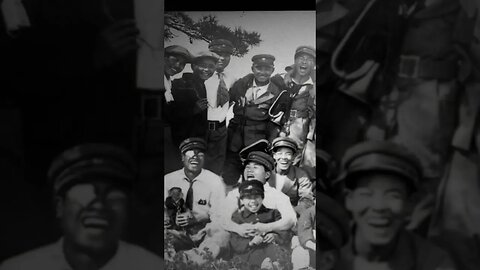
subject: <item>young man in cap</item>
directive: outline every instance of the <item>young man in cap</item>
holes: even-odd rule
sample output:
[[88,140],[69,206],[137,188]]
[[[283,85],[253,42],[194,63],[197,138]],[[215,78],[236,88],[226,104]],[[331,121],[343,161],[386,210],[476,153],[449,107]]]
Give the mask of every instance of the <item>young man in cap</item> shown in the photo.
[[348,214],[342,205],[330,197],[319,192],[316,197],[316,205],[309,208],[300,215],[297,226],[298,236],[294,236],[292,240],[292,258],[293,270],[306,269],[315,269],[329,270],[334,268],[340,257],[340,248],[347,242],[349,235],[349,218]]
[[[290,243],[291,235],[289,231],[282,231],[278,232],[268,232],[245,237],[235,233],[231,233],[230,243],[233,253],[248,262],[251,268],[255,266],[260,267],[269,261],[275,261],[278,259],[279,245],[283,245],[286,243]],[[240,202],[241,205],[238,210],[234,212],[231,218],[233,222],[239,224],[250,223],[254,224],[258,222],[267,223],[275,222],[282,218],[279,210],[267,208],[263,205],[264,193],[264,184],[257,180],[243,181],[239,186]]]
[[166,92],[165,93],[165,100],[167,103],[174,100],[173,96],[171,92],[172,86],[172,79],[171,77],[179,73],[184,69],[186,64],[190,62],[192,57],[189,51],[183,47],[178,45],[172,45],[165,48],[164,75],[164,84]]
[[277,137],[272,141],[271,151],[276,163],[274,173],[268,181],[271,186],[283,192],[289,197],[292,204],[295,208],[298,214],[313,204],[312,182],[304,170],[294,165],[293,162],[298,150],[296,142],[292,138],[286,137]]
[[215,73],[205,82],[206,90],[206,96],[208,101],[207,118],[208,122],[207,135],[207,145],[206,168],[220,175],[222,171],[225,160],[227,141],[227,117],[230,103],[229,90],[237,78],[226,70],[230,62],[231,56],[234,51],[234,46],[230,41],[223,39],[216,39],[210,42],[208,47],[210,51],[216,53],[219,57],[216,67]]
[[227,158],[225,164],[223,177],[228,186],[235,183],[241,173],[242,165],[237,155],[241,149],[261,139],[266,139],[271,141],[276,134],[271,133],[275,126],[270,122],[268,111],[271,105],[279,93],[279,88],[274,84],[270,83],[270,78],[274,70],[274,63],[275,57],[267,54],[260,54],[252,57],[252,73],[238,80],[233,86],[230,91],[230,99],[234,102],[233,111],[234,115],[229,124],[228,131]]
[[368,141],[352,146],[346,153],[342,163],[343,172],[340,178],[347,190],[345,202],[347,210],[351,213],[355,225],[350,243],[342,249],[342,256],[337,269],[420,269],[424,270],[443,269],[455,269],[448,254],[428,241],[404,229],[412,208],[410,197],[417,186],[422,174],[420,163],[407,149],[392,142],[380,141]]
[[[311,165],[315,164],[315,156],[314,151],[307,151],[312,154],[305,156],[303,155],[307,140],[311,141],[315,141],[315,128],[316,108],[315,103],[316,91],[314,82],[311,77],[314,72],[316,53],[313,47],[305,46],[300,46],[296,49],[294,58],[295,60],[294,69],[282,77],[281,75],[276,75],[272,78],[272,82],[278,85],[282,92],[271,106],[269,113],[277,127],[280,136],[286,136],[294,139],[297,143],[299,150],[302,154],[297,157],[295,164],[301,163],[306,163]],[[309,146],[315,148],[315,143],[310,143]]]
[[[205,160],[206,144],[205,140],[201,138],[188,138],[181,143],[179,148],[182,156],[183,168],[165,175],[164,200],[169,197],[169,191],[173,188],[180,188],[185,204],[186,211],[176,213],[176,220],[165,220],[165,226],[168,234],[173,237],[173,244],[176,251],[187,250],[184,253],[188,259],[200,264],[204,262],[204,258],[199,254],[203,254],[206,247],[212,254],[214,258],[220,253],[221,249],[228,246],[228,240],[229,234],[220,227],[220,210],[224,204],[225,194],[225,186],[219,176],[206,169],[203,168]],[[170,227],[173,223],[184,229],[178,230]],[[168,208],[166,204],[164,211],[166,212]]]
[[264,184],[264,193],[265,197],[263,203],[267,208],[276,209],[281,213],[281,219],[272,223],[242,224],[236,224],[231,219],[232,214],[238,209],[240,196],[238,188],[235,188],[228,193],[223,207],[224,211],[222,219],[224,228],[230,232],[234,232],[243,237],[260,233],[275,231],[289,230],[294,227],[297,219],[295,211],[292,206],[288,197],[280,191],[272,187],[267,183],[268,179],[271,175],[274,165],[274,161],[272,157],[265,152],[259,151],[253,151],[248,153],[244,153],[245,157],[245,167],[243,175],[243,181],[258,180]]
[[162,268],[163,262],[159,257],[140,247],[121,240],[127,223],[129,199],[133,180],[136,174],[135,164],[132,157],[124,149],[108,144],[83,144],[67,150],[54,160],[48,173],[48,178],[53,184],[53,191],[55,198],[56,214],[63,232],[62,238],[57,242],[34,250],[5,261],[0,267],[1,270],[20,269],[26,270],[33,269],[48,269],[57,270],[90,269],[94,270],[101,269],[157,269]]
[[208,128],[207,115],[208,100],[204,82],[214,74],[216,66],[219,56],[211,52],[199,52],[192,60],[191,66],[194,73],[184,73],[181,79],[174,80],[172,86],[172,93],[174,101],[167,104],[166,108],[167,112],[167,119],[170,122],[173,142],[178,147],[180,143],[187,138],[192,137],[205,137]]

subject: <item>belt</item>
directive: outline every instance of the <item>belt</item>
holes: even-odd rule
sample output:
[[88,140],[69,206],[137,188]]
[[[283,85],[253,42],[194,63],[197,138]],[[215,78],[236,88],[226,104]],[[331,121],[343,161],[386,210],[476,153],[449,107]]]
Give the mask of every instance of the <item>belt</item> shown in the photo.
[[218,130],[220,128],[225,126],[226,125],[226,121],[225,120],[221,122],[217,121],[208,121],[208,130]]
[[429,79],[450,80],[456,78],[458,70],[458,62],[451,60],[444,60],[422,59],[418,56],[414,55],[401,55],[400,58],[398,76],[402,78],[418,78]]

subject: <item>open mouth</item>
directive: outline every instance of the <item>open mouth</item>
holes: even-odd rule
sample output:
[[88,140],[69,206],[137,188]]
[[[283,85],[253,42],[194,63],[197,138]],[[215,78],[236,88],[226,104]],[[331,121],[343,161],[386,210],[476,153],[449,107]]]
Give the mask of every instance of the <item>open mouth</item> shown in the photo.
[[390,227],[392,225],[392,221],[390,218],[384,217],[372,217],[367,219],[367,224],[372,227],[381,229]]
[[100,216],[87,216],[82,219],[82,223],[84,227],[88,228],[103,229],[107,229],[110,225],[110,223],[107,218]]

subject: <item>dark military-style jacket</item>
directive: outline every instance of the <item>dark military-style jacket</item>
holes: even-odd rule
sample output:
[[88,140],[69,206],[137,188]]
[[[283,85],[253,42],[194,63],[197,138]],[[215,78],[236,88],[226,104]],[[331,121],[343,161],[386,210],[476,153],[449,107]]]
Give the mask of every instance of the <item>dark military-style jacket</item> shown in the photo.
[[269,84],[266,93],[262,94],[254,103],[249,104],[245,102],[245,95],[248,89],[253,85],[254,76],[253,74],[249,74],[244,77],[236,81],[230,90],[230,100],[235,102],[233,109],[234,116],[229,125],[229,132],[228,147],[230,151],[237,152],[244,147],[260,139],[265,139],[272,140],[271,135],[271,129],[270,118],[268,114],[268,110],[280,91],[276,85],[272,83]]
[[[269,223],[277,221],[281,219],[281,213],[276,209],[266,208],[263,204],[257,213],[253,213],[245,208],[240,209],[232,214],[232,221],[238,224],[250,223],[254,224],[258,222],[265,223]],[[239,235],[235,233],[231,233],[231,237],[230,241],[232,247],[236,253],[244,253],[251,249],[248,244],[249,244],[253,237],[246,238]],[[282,231],[278,232],[274,240],[279,244],[289,242],[291,235],[286,231]],[[259,246],[253,248],[259,248]]]
[[181,79],[177,79],[172,82],[172,94],[174,98],[174,101],[167,103],[165,110],[165,117],[171,126],[173,142],[177,145],[185,139],[191,137],[204,137],[207,129],[207,110],[194,114],[195,103],[200,99],[206,98],[206,89],[203,81],[191,73],[184,73]]

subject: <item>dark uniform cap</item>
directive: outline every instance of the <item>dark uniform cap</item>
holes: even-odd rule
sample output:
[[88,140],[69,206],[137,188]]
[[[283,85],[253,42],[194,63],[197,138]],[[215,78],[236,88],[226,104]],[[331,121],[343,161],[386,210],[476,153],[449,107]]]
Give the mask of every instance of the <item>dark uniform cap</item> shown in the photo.
[[194,55],[191,62],[194,64],[196,64],[203,59],[208,58],[206,59],[211,59],[215,62],[217,62],[219,60],[220,56],[213,52],[209,51],[203,51]]
[[50,167],[48,174],[48,178],[53,184],[53,188],[56,195],[70,187],[75,183],[86,182],[90,180],[100,180],[111,181],[130,188],[136,175],[136,164],[129,152],[121,147],[109,144],[93,143],[89,143],[76,146],[65,151],[55,158]]
[[317,242],[319,238],[328,241],[328,245],[321,245],[322,250],[339,249],[347,243],[350,234],[349,223],[349,216],[345,208],[341,204],[330,197],[320,192],[317,192],[316,199],[316,226]]
[[297,152],[298,148],[296,141],[289,137],[278,137],[273,140],[271,150],[274,151],[278,148],[283,147],[291,148],[294,153]]
[[192,138],[188,138],[181,142],[179,148],[182,154],[189,150],[197,149],[203,151],[203,152],[206,151],[207,147],[207,144],[205,140],[201,138],[195,137],[190,137]]
[[273,55],[265,54],[259,54],[252,57],[252,59],[253,65],[258,66],[267,66],[274,67],[274,64],[275,58]]
[[259,151],[267,153],[268,152],[269,144],[268,140],[264,139],[261,139],[247,146],[240,150],[239,155],[241,160],[243,161],[247,159],[249,153],[253,151]]
[[208,47],[210,51],[216,52],[233,54],[234,48],[233,43],[225,39],[214,39],[216,40],[211,41]]
[[288,72],[293,69],[294,69],[294,64],[290,65],[285,67],[285,71]]
[[253,151],[248,154],[248,155],[244,163],[245,165],[249,162],[254,162],[262,165],[265,167],[266,171],[272,171],[274,168],[274,164],[275,162],[272,156],[267,153],[259,151]]
[[188,64],[191,60],[192,56],[189,51],[185,48],[181,46],[177,45],[172,45],[165,48],[165,55],[179,55],[185,57]]
[[301,53],[304,53],[310,55],[314,58],[316,58],[316,53],[314,48],[309,46],[300,46],[296,49],[294,58],[297,58],[297,55]]
[[422,176],[422,167],[417,157],[410,152],[405,147],[390,141],[367,141],[353,146],[347,150],[342,161],[342,172],[339,180],[344,180],[347,187],[351,188],[353,183],[351,176],[357,173],[362,172],[379,171],[393,173],[402,177],[407,180],[409,185],[414,189],[416,188],[418,183]]
[[242,197],[246,195],[264,195],[264,185],[261,181],[257,180],[251,180],[247,181],[244,181],[240,183],[239,187],[239,191],[240,197]]

